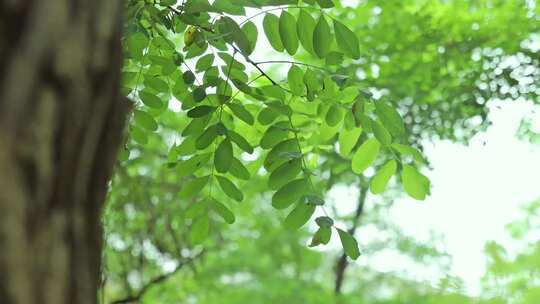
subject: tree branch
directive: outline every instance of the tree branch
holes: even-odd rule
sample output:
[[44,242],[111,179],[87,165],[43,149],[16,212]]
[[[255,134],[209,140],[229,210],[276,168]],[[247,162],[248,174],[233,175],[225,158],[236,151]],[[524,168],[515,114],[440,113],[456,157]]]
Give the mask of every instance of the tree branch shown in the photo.
[[290,64],[299,65],[310,67],[316,69],[322,70],[326,72],[330,72],[326,68],[310,64],[302,62],[285,60],[271,60],[267,61],[260,61],[255,63],[258,64],[265,64],[282,63],[286,63]]
[[[335,294],[339,295],[341,292],[343,282],[346,269],[348,265],[347,257],[345,253],[343,253],[336,263],[335,272],[336,272],[335,279]],[[359,223],[359,221],[364,211],[365,202],[366,200],[368,187],[361,185],[360,194],[358,200],[358,205],[353,219],[353,223],[352,227],[348,230],[349,234],[354,235]]]
[[151,287],[164,281],[171,277],[175,274],[185,266],[191,264],[205,252],[201,251],[200,253],[193,257],[184,260],[177,265],[173,271],[159,275],[153,278],[147,283],[134,295],[130,295],[124,298],[112,301],[111,304],[120,304],[138,302]]

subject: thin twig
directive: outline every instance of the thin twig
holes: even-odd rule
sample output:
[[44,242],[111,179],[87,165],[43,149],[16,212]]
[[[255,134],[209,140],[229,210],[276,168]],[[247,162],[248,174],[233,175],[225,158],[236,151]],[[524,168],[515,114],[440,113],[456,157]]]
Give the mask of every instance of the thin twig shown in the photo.
[[272,60],[268,61],[264,61],[256,62],[258,64],[266,64],[281,63],[285,63],[299,65],[305,66],[309,67],[326,71],[329,71],[326,68],[310,64],[301,62],[284,60]]
[[185,266],[191,264],[205,252],[201,251],[200,253],[193,257],[187,259],[179,263],[175,268],[175,269],[170,272],[156,276],[143,286],[135,295],[131,295],[124,298],[112,301],[111,304],[118,304],[138,302],[151,287],[166,280],[175,274]]

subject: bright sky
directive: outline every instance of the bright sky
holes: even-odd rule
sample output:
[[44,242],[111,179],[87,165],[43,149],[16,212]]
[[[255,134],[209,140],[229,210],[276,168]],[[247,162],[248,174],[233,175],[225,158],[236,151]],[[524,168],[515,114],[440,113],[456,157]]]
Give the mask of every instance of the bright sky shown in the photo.
[[506,241],[508,236],[505,229],[505,225],[518,217],[520,205],[540,197],[540,147],[517,139],[515,135],[522,117],[531,116],[532,106],[523,102],[496,103],[501,108],[493,107],[490,115],[493,125],[485,132],[475,135],[469,146],[443,141],[436,142],[427,146],[425,151],[434,170],[426,172],[433,184],[432,195],[421,203],[408,198],[398,199],[392,211],[392,220],[400,224],[406,232],[414,236],[424,237],[431,230],[443,235],[447,251],[453,258],[452,271],[464,280],[467,290],[474,294],[478,293],[479,281],[485,270],[484,244],[489,240]]

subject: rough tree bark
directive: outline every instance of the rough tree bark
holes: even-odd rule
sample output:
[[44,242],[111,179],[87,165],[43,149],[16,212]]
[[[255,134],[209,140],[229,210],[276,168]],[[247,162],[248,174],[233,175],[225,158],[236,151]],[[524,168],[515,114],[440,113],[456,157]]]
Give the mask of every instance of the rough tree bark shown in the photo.
[[117,149],[120,145],[129,103],[120,95],[121,39],[123,1],[116,0],[0,0],[0,282],[0,302],[7,304],[27,304],[97,303],[102,237],[100,215]]

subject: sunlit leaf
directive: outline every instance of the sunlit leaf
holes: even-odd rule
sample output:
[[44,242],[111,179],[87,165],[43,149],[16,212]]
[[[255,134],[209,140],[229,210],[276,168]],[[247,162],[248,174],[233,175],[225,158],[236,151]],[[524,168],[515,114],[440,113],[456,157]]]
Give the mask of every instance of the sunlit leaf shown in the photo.
[[281,41],[279,30],[279,18],[273,14],[267,13],[263,20],[263,27],[266,36],[270,44],[276,51],[281,52],[285,49]]
[[315,28],[316,23],[313,17],[305,10],[301,10],[298,17],[297,28],[297,34],[302,45],[305,50],[311,54],[315,54],[313,47],[313,35]]
[[407,194],[413,198],[419,200],[424,200],[426,196],[430,194],[430,183],[429,179],[412,166],[404,164],[402,169],[401,178],[402,178],[403,186]]
[[340,154],[345,157],[347,157],[355,146],[362,132],[362,128],[356,128],[349,130],[343,129],[339,134],[338,140],[340,149]]
[[296,65],[292,65],[289,70],[288,73],[288,79],[289,87],[293,94],[294,94],[298,96],[302,96],[306,94],[306,87],[303,80],[304,74],[302,70],[297,66]]
[[333,22],[337,45],[344,53],[351,57],[355,59],[359,59],[359,44],[358,39],[354,33],[350,29],[340,22],[334,19]]
[[352,169],[354,173],[358,174],[362,174],[364,170],[371,166],[375,160],[379,152],[380,147],[380,143],[374,138],[370,138],[363,143],[356,151],[352,158]]
[[357,241],[346,231],[340,229],[336,229],[338,232],[340,239],[342,245],[346,255],[353,259],[353,260],[357,259],[360,255],[360,251],[359,250]]
[[382,193],[385,189],[391,177],[395,174],[397,167],[397,162],[394,160],[390,160],[378,170],[376,174],[372,177],[370,185],[370,189],[373,194],[377,194]]
[[315,53],[318,57],[323,58],[328,54],[331,48],[333,39],[332,35],[330,31],[330,28],[326,20],[322,14],[315,27],[313,34],[313,45]]
[[377,121],[372,121],[371,125],[372,127],[373,133],[379,142],[386,146],[390,145],[392,142],[392,137],[391,135],[382,124]]
[[282,44],[286,50],[290,55],[294,55],[298,49],[299,43],[297,34],[296,29],[296,21],[293,15],[288,12],[284,10],[281,14],[279,20],[279,32]]

